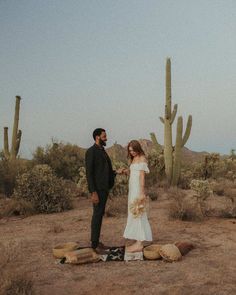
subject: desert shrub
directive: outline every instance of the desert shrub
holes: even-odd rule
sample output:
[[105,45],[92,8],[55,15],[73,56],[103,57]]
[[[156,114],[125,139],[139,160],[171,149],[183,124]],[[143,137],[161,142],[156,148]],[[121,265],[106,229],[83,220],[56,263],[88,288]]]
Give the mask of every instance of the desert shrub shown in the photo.
[[196,199],[191,196],[189,197],[186,192],[176,187],[172,188],[169,188],[167,193],[171,201],[169,209],[169,218],[174,219],[179,219],[185,221],[199,221],[203,220],[203,218],[202,211],[199,211],[198,204],[196,203]]
[[236,160],[236,158],[235,149],[231,149],[230,153],[229,158],[233,160]]
[[148,156],[148,163],[150,171],[150,173],[146,175],[146,182],[147,186],[151,186],[156,184],[165,178],[165,171],[164,154],[162,153],[158,153],[157,151],[153,150]]
[[[115,181],[114,186],[111,190],[110,193],[110,195],[115,197],[118,196],[127,196],[128,192],[128,176],[124,175],[118,175],[115,177]],[[125,163],[118,161],[113,161],[112,165],[114,170],[116,170],[120,168],[127,168],[127,166]]]
[[212,189],[213,193],[219,196],[223,196],[224,194],[225,186],[221,184],[223,183],[214,182],[216,183],[212,183]]
[[[117,175],[115,179],[115,183],[113,188],[111,189],[110,194],[112,196],[116,196],[127,195],[128,193],[128,177],[125,175]],[[88,197],[87,196],[89,195],[87,182],[86,175],[86,171],[85,167],[80,167],[79,172],[78,182],[77,185],[79,192],[80,195]],[[126,165],[122,162],[113,162],[113,169],[115,170],[121,168],[126,168]]]
[[146,195],[149,196],[149,197],[151,201],[155,201],[157,200],[159,196],[158,189],[158,185],[154,185],[156,186],[147,187],[146,191]]
[[78,182],[79,172],[80,167],[85,165],[84,164],[85,150],[84,150],[76,145],[69,144],[65,144],[61,142],[51,142],[53,143],[48,145],[44,148],[39,146],[33,154],[33,164],[46,164],[50,166],[58,177],[63,177],[63,178],[72,180],[77,183]]
[[230,189],[236,189],[236,183],[235,181],[224,178],[221,177],[216,180],[211,181],[211,186],[214,194],[221,196],[226,194],[225,193],[228,189],[228,193]]
[[22,215],[27,216],[31,215],[35,213],[32,203],[31,203],[28,201],[21,199],[11,198],[9,199],[5,199],[3,204],[0,209],[0,216],[3,217],[17,216]]
[[115,197],[109,198],[107,202],[105,216],[108,217],[115,217],[126,216],[127,214],[128,202],[127,197],[123,196],[117,196]]
[[192,178],[213,179],[225,178],[231,180],[232,180],[236,179],[236,160],[230,156],[229,156],[225,158],[220,157],[220,155],[216,153],[211,153],[213,154],[206,155],[204,161],[199,163],[197,163],[193,166],[195,166],[193,170],[194,177]]
[[13,194],[14,198],[27,201],[31,203],[36,213],[46,213],[59,212],[73,208],[72,207],[71,196],[71,191],[66,188],[64,180],[57,177],[53,172],[51,168],[47,165],[37,165],[32,168],[32,170],[21,175],[17,179],[16,187]]
[[128,194],[128,177],[124,175],[120,176],[121,175],[117,176],[115,182],[114,186],[111,190],[110,194],[115,197],[118,196],[127,196]]
[[191,181],[194,177],[193,175],[193,171],[191,170],[183,170],[181,173],[179,181],[178,186],[179,187],[182,189],[190,189],[190,185]]
[[229,200],[230,198],[231,203],[222,213],[223,217],[228,218],[236,218],[236,187],[232,188],[229,188],[225,189],[225,195]]
[[30,169],[31,165],[30,161],[21,159],[12,160],[10,161],[5,158],[2,152],[0,155],[0,192],[4,194],[8,197],[12,195],[16,184],[16,179],[17,175],[19,175],[25,172]]

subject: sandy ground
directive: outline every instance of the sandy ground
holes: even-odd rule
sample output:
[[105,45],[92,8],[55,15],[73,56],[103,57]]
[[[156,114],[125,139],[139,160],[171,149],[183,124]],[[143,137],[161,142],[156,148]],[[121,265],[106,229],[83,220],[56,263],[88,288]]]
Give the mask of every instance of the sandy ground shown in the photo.
[[[221,219],[211,218],[201,222],[188,222],[169,220],[167,210],[169,204],[168,200],[159,200],[151,202],[149,217],[153,232],[155,242],[163,244],[180,240],[191,241],[196,245],[196,249],[192,250],[180,262],[170,263],[159,261],[105,262],[82,265],[59,264],[52,256],[52,249],[55,244],[71,241],[79,241],[81,246],[89,245],[90,223],[92,211],[90,202],[84,198],[76,202],[76,209],[61,214],[44,214],[28,217],[23,219],[17,218],[0,219],[0,239],[5,242],[19,243],[21,255],[17,259],[14,265],[16,269],[22,269],[33,278],[35,293],[44,295],[51,294],[63,295],[68,294],[161,294],[181,295],[190,294],[204,295],[211,294],[217,295],[230,294],[236,294],[236,221],[232,219]],[[108,217],[104,218],[101,240],[108,245],[125,245],[122,236],[126,220],[126,216],[119,218]],[[61,227],[62,231],[56,234],[53,230],[55,226]]]

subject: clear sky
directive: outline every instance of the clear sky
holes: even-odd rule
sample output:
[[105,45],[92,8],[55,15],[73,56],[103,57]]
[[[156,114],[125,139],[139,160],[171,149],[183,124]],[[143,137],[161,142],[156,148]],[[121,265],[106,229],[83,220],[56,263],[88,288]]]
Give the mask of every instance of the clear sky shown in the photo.
[[92,144],[91,134],[94,128],[102,127],[107,130],[109,141],[108,146],[116,142],[126,144],[130,139],[149,138],[149,133],[154,130],[163,144],[163,126],[158,117],[163,115],[165,94],[165,57],[172,57],[172,93],[173,103],[179,104],[178,115],[183,115],[185,124],[189,113],[193,115],[193,125],[190,138],[186,146],[192,150],[227,153],[236,146],[236,1],[226,0],[88,0],[81,1],[77,0],[0,0],[0,146],[3,147],[3,126],[9,126],[11,136],[14,112],[15,95],[22,95],[20,119],[20,126],[23,132],[21,150],[21,156],[29,157],[38,145],[46,145],[53,138],[87,147]]

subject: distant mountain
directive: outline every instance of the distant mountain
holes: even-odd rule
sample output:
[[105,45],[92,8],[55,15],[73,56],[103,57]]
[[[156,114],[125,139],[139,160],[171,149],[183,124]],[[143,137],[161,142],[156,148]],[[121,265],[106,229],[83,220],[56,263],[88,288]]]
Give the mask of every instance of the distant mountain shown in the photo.
[[[106,149],[108,153],[112,160],[125,162],[127,159],[127,146],[123,147],[122,145],[115,143],[114,145]],[[184,146],[182,157],[183,163],[196,162],[201,161],[204,159],[205,155],[210,154],[206,152],[198,152],[192,151],[185,147]],[[153,144],[151,140],[143,139],[139,139],[139,141],[146,155],[150,154],[153,148]]]

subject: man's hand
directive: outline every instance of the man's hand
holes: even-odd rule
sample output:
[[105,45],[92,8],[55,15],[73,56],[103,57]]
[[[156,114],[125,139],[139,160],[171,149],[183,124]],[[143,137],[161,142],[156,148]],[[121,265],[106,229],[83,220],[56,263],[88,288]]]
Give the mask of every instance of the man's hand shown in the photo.
[[91,195],[91,200],[93,204],[98,204],[99,202],[99,197],[97,193],[98,192],[93,192]]

